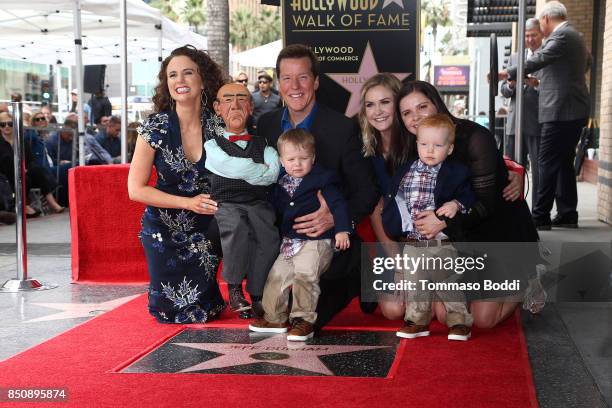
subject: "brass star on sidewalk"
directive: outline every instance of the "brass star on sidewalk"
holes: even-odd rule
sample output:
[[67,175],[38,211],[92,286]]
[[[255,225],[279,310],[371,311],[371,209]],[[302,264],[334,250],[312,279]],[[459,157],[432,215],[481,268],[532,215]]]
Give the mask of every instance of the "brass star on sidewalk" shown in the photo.
[[71,319],[86,317],[91,317],[101,312],[106,312],[111,310],[141,295],[140,294],[136,295],[124,297],[100,303],[30,303],[30,305],[42,306],[48,308],[59,310],[61,310],[61,312],[45,316],[24,321],[24,323]]
[[288,342],[285,334],[278,334],[252,344],[246,343],[172,343],[180,346],[214,352],[222,355],[197,364],[182,370],[179,372],[188,372],[244,365],[264,362],[313,372],[325,375],[336,375],[317,357],[328,355],[384,348],[391,346],[355,346],[308,344],[300,342]]

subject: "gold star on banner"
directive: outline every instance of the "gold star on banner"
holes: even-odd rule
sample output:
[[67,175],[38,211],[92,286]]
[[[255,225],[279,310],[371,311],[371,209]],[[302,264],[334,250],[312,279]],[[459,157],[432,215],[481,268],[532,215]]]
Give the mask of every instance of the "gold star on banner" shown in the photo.
[[[362,86],[369,78],[375,75],[379,72],[370,44],[368,42],[357,73],[343,73],[327,74],[330,78],[352,94],[351,95],[345,112],[346,116],[351,117],[357,114],[360,108],[360,94]],[[410,75],[410,73],[393,73],[400,81]]]
[[197,364],[182,370],[179,372],[190,372],[258,363],[262,362],[304,370],[325,375],[335,375],[318,357],[328,355],[384,348],[391,346],[354,346],[309,344],[302,342],[289,342],[284,334],[278,334],[252,344],[234,343],[171,343],[179,346],[214,352],[222,355]]
[[107,312],[135,298],[140,296],[140,294],[136,295],[124,297],[100,303],[31,303],[31,305],[35,305],[58,310],[61,310],[61,312],[45,316],[24,321],[24,323],[40,322],[47,321],[92,317],[102,312]]

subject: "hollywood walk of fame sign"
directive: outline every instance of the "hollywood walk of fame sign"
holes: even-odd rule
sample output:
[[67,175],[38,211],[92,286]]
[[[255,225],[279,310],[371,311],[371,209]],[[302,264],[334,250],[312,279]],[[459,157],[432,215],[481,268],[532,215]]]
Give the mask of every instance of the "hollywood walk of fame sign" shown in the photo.
[[273,334],[251,333],[244,329],[206,329],[202,330],[188,329],[178,334],[149,354],[120,372],[160,372],[214,374],[241,374],[264,375],[382,377],[388,376],[390,368],[396,357],[396,350],[399,342],[394,332],[369,332],[325,331],[308,342],[290,342],[286,340],[286,334]]
[[379,72],[392,72],[401,79],[408,78],[416,79],[419,50],[418,44],[420,21],[419,14],[420,0],[283,0],[282,4],[284,27],[284,44],[302,43],[310,46],[317,55],[320,62],[320,87],[317,96],[320,101],[350,117],[358,114],[361,87],[367,79]]

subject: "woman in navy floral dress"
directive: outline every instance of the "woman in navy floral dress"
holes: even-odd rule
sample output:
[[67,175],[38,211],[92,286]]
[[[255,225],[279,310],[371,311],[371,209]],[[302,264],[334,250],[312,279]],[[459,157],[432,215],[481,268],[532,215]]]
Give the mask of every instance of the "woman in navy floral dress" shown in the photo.
[[[224,81],[219,66],[205,53],[190,46],[176,48],[162,63],[156,94],[153,99],[157,113],[151,115],[139,129],[139,134],[128,178],[128,190],[131,199],[148,204],[142,219],[141,241],[145,250],[150,278],[149,299],[149,311],[158,321],[166,323],[203,323],[217,316],[225,306],[216,281],[216,274],[220,253],[218,231],[213,217],[218,205],[210,198],[206,176],[204,142],[217,122],[210,109],[217,91]],[[157,173],[157,183],[155,187],[147,185],[153,165]]]

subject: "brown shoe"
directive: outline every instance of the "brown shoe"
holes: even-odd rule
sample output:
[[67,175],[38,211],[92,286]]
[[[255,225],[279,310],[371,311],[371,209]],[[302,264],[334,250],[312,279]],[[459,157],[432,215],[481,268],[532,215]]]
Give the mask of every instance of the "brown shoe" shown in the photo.
[[264,319],[259,319],[249,325],[249,329],[254,332],[269,333],[284,333],[288,331],[288,326],[287,322],[283,323],[275,323],[269,322]]
[[314,336],[314,328],[312,323],[308,322],[301,318],[295,318],[292,322],[292,327],[287,336],[287,341],[306,341]]
[[418,337],[429,336],[430,333],[428,325],[416,325],[413,321],[407,320],[402,328],[396,332],[397,336],[402,338],[413,339]]
[[467,341],[471,336],[471,328],[465,325],[459,324],[460,325],[455,325],[449,328],[448,335],[448,340],[452,340]]

